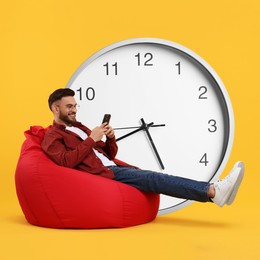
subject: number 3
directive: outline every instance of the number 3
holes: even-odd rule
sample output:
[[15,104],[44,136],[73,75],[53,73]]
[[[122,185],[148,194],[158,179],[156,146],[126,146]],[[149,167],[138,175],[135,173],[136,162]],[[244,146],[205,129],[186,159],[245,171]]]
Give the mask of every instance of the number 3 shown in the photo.
[[212,119],[211,118],[208,122],[209,125],[210,123],[210,128],[208,128],[208,131],[212,133],[215,132],[216,132],[217,128],[216,124],[216,120]]

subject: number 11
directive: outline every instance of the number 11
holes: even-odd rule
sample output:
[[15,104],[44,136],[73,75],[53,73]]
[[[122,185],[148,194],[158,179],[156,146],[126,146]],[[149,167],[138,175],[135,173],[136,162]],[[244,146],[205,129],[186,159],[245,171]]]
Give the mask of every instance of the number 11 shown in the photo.
[[[117,75],[118,73],[118,71],[117,62],[116,62],[110,66],[114,67],[114,75]],[[102,66],[106,67],[106,75],[109,75],[110,74],[109,63],[108,62]]]

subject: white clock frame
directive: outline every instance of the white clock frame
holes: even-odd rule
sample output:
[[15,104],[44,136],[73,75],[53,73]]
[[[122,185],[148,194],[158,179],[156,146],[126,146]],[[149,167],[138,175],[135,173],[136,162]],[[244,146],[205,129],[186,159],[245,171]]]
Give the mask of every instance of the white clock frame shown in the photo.
[[[234,135],[234,116],[232,107],[231,102],[226,89],[223,83],[220,78],[210,65],[198,55],[189,49],[179,44],[169,41],[161,39],[153,38],[135,38],[118,42],[110,45],[102,49],[94,54],[85,61],[76,71],[72,76],[68,83],[66,87],[70,88],[74,88],[75,83],[79,77],[88,67],[91,64],[102,56],[107,54],[112,51],[127,46],[147,44],[150,44],[177,51],[183,54],[184,56],[189,58],[202,66],[215,81],[224,102],[221,106],[225,106],[224,110],[228,113],[224,119],[226,125],[223,127],[228,127],[227,133],[225,137],[226,139],[226,146],[223,157],[220,164],[217,169],[212,176],[209,181],[213,181],[217,180],[223,171],[226,165],[230,155],[233,143]],[[182,208],[190,204],[192,201],[185,200],[177,204],[172,207],[164,208],[159,210],[158,215],[169,213]]]

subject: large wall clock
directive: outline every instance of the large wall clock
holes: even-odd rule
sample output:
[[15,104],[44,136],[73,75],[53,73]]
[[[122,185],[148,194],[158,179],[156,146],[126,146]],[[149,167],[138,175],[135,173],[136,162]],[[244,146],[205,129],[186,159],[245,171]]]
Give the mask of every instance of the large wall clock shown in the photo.
[[[91,128],[100,125],[104,114],[108,113],[112,115],[110,124],[115,128],[119,150],[117,158],[144,169],[150,169],[156,171],[204,181],[213,181],[218,179],[224,168],[230,155],[234,133],[234,120],[232,106],[226,90],[221,80],[214,70],[199,56],[187,48],[175,43],[166,40],[151,38],[137,38],[123,41],[107,46],[90,57],[79,67],[68,82],[67,87],[73,89],[76,94],[75,98],[80,106],[77,119]],[[169,213],[188,205],[191,201],[161,195],[159,214]]]

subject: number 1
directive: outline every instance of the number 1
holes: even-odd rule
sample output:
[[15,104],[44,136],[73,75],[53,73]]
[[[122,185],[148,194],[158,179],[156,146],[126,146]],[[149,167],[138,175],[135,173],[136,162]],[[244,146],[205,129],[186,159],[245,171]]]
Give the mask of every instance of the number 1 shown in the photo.
[[174,65],[178,67],[178,74],[180,75],[181,72],[180,67],[180,62],[179,62],[176,64]]

